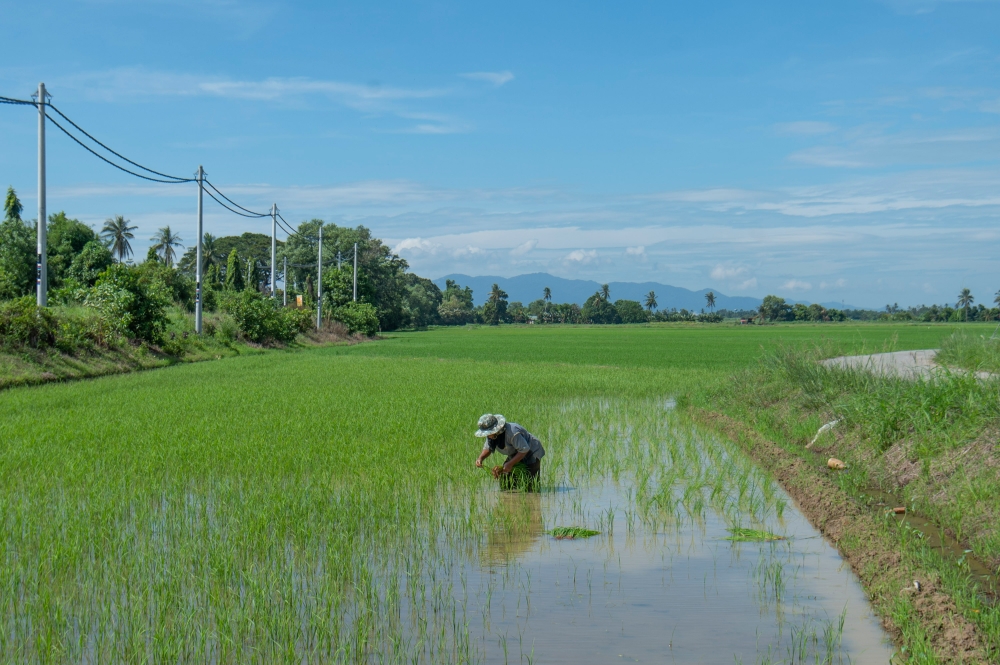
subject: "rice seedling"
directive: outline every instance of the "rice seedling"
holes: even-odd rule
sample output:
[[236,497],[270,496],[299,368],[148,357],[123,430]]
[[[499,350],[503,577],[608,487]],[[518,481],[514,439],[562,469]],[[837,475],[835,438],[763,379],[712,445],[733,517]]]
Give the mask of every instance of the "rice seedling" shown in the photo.
[[576,526],[569,527],[555,527],[547,532],[555,538],[560,540],[567,539],[588,538],[600,534],[600,531],[592,530]]
[[731,534],[725,540],[740,542],[762,542],[780,540],[784,540],[784,536],[776,535],[764,530],[737,527],[726,530]]

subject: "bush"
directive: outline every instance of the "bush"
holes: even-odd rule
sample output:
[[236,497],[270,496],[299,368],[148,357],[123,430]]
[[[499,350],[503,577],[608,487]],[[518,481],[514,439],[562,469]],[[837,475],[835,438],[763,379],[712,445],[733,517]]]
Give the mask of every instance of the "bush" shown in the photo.
[[87,295],[85,304],[95,307],[112,330],[120,335],[152,343],[159,343],[168,323],[166,310],[170,300],[169,292],[164,285],[156,280],[141,279],[138,269],[121,264],[115,264],[102,273],[95,286]]
[[222,296],[222,310],[230,315],[243,338],[249,341],[261,344],[293,341],[301,329],[301,317],[290,310],[280,307],[275,299],[265,297],[257,291],[247,290],[235,292],[228,292]]
[[649,321],[649,316],[638,301],[620,299],[614,303],[614,307],[617,312],[622,323],[628,324],[633,323],[645,323]]
[[581,317],[585,323],[602,324],[616,324],[621,322],[620,316],[615,306],[610,303],[599,295],[595,294],[588,298],[584,305],[581,313]]
[[331,318],[344,324],[351,334],[358,333],[367,336],[374,336],[379,330],[379,321],[377,311],[374,306],[367,303],[355,302],[350,302],[345,305],[334,309]]
[[35,297],[25,296],[0,305],[0,344],[7,346],[28,346],[34,348],[46,348],[55,345],[58,323],[51,311],[36,306]]

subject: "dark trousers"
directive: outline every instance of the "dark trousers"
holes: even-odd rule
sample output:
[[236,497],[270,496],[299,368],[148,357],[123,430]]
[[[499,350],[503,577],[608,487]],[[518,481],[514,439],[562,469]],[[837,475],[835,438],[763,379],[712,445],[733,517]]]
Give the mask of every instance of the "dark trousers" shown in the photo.
[[510,474],[504,474],[498,477],[501,489],[509,491],[519,490],[530,491],[538,491],[540,479],[540,460],[536,459],[529,463],[521,462],[515,465]]

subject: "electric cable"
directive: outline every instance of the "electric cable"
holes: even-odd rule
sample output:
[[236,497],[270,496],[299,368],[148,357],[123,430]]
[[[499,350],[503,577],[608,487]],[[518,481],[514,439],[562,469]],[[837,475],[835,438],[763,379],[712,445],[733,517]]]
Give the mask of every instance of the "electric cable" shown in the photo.
[[108,164],[124,172],[145,180],[161,183],[170,184],[178,184],[184,182],[193,182],[195,179],[183,180],[167,180],[151,177],[135,172],[115,163],[97,152],[85,144],[46,113],[46,118],[54,125],[75,142],[89,152]]
[[91,135],[52,104],[48,102],[47,106],[57,113],[71,125],[95,143],[114,155],[134,166],[145,171],[180,183],[185,182],[195,182],[194,178],[183,178],[159,172],[144,166],[128,158],[112,149]]
[[206,179],[202,181],[206,184],[220,196],[232,205],[249,214],[258,217],[269,217],[271,213],[260,213],[246,208],[236,203],[226,196],[216,187],[209,181]]
[[28,105],[37,107],[37,103],[33,101],[25,100],[21,100],[13,98],[4,97],[0,96],[0,103],[10,104],[17,105]]
[[257,213],[251,214],[247,214],[230,207],[221,201],[209,190],[205,189],[205,193],[219,204],[219,205],[233,213],[243,217],[258,219],[269,215],[262,215]]

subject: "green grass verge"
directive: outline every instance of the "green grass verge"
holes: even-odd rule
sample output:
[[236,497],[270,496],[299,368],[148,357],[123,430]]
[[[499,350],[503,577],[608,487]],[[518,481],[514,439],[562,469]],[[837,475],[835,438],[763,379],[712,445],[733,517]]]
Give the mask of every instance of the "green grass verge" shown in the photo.
[[[1000,422],[997,381],[982,381],[967,373],[913,380],[873,375],[867,372],[823,368],[817,361],[838,351],[822,344],[808,347],[784,348],[764,355],[760,360],[695,397],[692,403],[722,413],[784,447],[788,455],[821,466],[828,455],[846,461],[849,470],[832,475],[840,490],[866,504],[873,489],[898,494],[909,510],[938,524],[996,571],[1000,561],[1000,535],[995,531],[1000,515],[1000,460],[993,445]],[[938,589],[955,602],[959,612],[981,630],[986,645],[996,653],[1000,650],[1000,610],[988,599],[990,592],[962,558],[932,546],[924,535],[911,528],[888,528],[883,532],[891,536],[906,562],[937,580]],[[898,626],[911,635],[907,640],[913,659],[920,650],[920,622],[912,621],[914,608],[896,597],[891,612]],[[811,452],[804,448],[814,438],[821,425],[839,419],[836,427],[819,437]],[[895,594],[891,584],[873,577],[871,584],[877,593]],[[864,543],[843,542],[842,548],[863,547]]]

